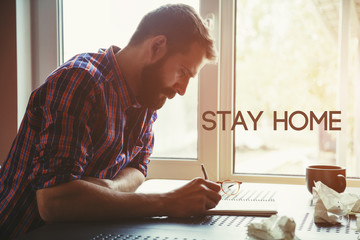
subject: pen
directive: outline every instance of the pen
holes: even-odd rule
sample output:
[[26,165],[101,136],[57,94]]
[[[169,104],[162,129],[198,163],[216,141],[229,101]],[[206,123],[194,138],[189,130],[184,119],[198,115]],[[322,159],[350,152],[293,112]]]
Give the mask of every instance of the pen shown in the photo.
[[208,177],[204,164],[201,164],[201,167],[205,180],[209,179],[208,178]]

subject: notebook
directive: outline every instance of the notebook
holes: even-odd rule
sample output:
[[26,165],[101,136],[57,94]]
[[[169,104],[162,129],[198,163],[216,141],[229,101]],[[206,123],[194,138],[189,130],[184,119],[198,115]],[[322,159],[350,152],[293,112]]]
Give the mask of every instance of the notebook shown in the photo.
[[[240,190],[238,194],[230,196],[223,193],[222,198],[216,207],[207,211],[206,214],[209,215],[227,215],[250,216],[270,216],[277,213],[277,209],[275,197],[276,193],[275,191],[264,187],[258,187],[254,188],[254,186],[250,184],[243,183]],[[137,192],[149,193],[160,192],[166,192],[174,189],[180,187],[188,182],[184,180],[173,180],[151,179],[153,180],[148,180],[140,186]]]
[[241,189],[238,194],[230,196],[223,194],[222,198],[216,207],[212,209],[208,210],[206,214],[211,215],[228,215],[251,216],[270,216],[277,213],[277,207],[275,198],[276,192],[271,190],[259,189],[254,190],[250,189]]

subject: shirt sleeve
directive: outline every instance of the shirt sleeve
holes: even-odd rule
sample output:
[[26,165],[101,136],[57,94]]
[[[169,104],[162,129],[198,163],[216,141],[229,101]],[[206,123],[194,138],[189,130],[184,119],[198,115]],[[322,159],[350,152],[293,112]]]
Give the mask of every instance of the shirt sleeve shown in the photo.
[[140,151],[129,164],[128,166],[133,167],[137,169],[144,174],[145,178],[147,175],[147,167],[150,161],[150,157],[152,153],[154,144],[154,135],[152,127],[157,118],[157,114],[158,113],[154,112],[151,117],[151,119],[142,138],[143,146],[141,150]]
[[37,140],[34,148],[35,154],[32,165],[32,173],[29,177],[35,190],[49,187],[81,178],[89,162],[92,158],[92,145],[90,129],[89,125],[94,115],[92,111],[95,92],[90,76],[83,69],[73,69],[55,73],[50,76],[45,84],[38,89],[31,100],[33,105],[28,110],[40,120],[33,125],[37,135]]

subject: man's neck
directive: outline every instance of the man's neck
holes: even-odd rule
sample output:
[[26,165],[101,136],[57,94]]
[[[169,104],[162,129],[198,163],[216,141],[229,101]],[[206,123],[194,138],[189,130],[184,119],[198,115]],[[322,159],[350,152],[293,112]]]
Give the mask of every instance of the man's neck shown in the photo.
[[142,69],[142,65],[141,56],[137,50],[133,48],[125,47],[125,48],[121,50],[115,54],[117,64],[124,78],[131,90],[134,95],[137,96],[138,94],[139,85],[141,74]]

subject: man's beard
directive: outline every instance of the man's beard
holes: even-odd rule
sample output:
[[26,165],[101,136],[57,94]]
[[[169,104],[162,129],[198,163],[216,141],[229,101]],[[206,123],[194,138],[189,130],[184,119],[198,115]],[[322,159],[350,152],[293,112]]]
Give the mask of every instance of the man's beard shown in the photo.
[[142,106],[148,108],[152,110],[157,110],[161,108],[165,103],[167,97],[171,98],[177,93],[173,89],[168,87],[164,87],[164,83],[162,73],[162,67],[168,56],[165,56],[156,62],[150,65],[146,66],[142,69],[140,83],[139,95],[137,99]]

